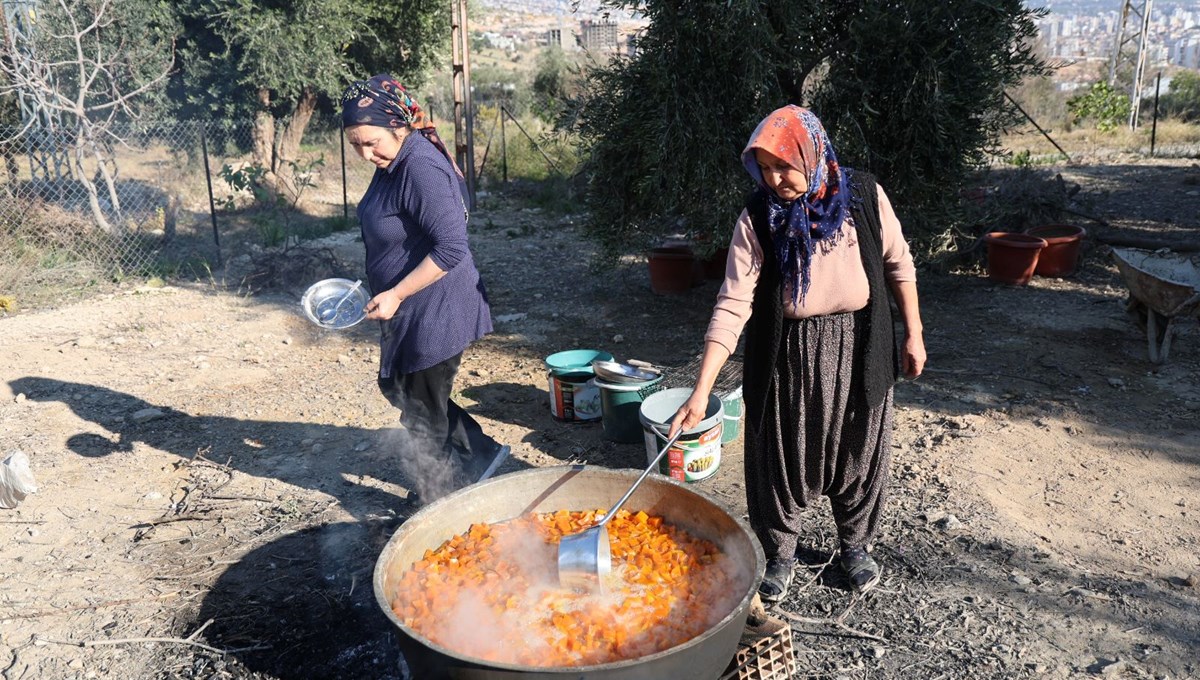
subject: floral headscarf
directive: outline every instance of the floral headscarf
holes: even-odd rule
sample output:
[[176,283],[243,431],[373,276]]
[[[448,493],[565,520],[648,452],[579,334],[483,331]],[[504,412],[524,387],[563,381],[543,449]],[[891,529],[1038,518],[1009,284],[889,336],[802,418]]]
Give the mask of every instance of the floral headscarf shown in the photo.
[[[848,187],[845,174],[839,165],[831,143],[821,122],[811,111],[795,105],[789,105],[772,112],[757,126],[742,154],[743,163],[749,173],[766,193],[768,202],[768,219],[780,268],[785,280],[791,283],[794,304],[801,305],[811,283],[810,271],[817,241],[827,241],[832,245],[840,238],[848,207]],[[806,193],[795,201],[783,201],[765,183],[754,154],[760,148],[806,174],[808,186]]]
[[464,176],[437,133],[427,114],[408,93],[405,87],[388,74],[378,74],[366,81],[356,81],[349,86],[342,95],[342,127],[346,128],[357,125],[367,125],[389,128],[409,127],[419,132],[435,145],[448,160],[460,178]]

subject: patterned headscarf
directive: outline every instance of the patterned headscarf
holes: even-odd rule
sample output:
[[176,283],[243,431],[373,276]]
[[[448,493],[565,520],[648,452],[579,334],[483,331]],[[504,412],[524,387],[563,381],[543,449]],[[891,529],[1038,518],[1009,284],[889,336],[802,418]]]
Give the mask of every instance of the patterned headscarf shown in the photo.
[[[768,219],[781,272],[792,287],[794,304],[801,305],[811,283],[810,271],[817,241],[836,243],[841,235],[848,208],[848,187],[845,174],[839,165],[827,133],[817,117],[809,110],[792,104],[772,112],[757,126],[742,154],[743,165],[766,194],[768,203]],[[806,174],[808,186],[806,193],[795,201],[783,201],[765,183],[755,157],[756,149],[762,149]]]
[[427,114],[408,93],[405,87],[388,74],[378,74],[365,81],[356,81],[349,86],[342,95],[342,127],[346,128],[357,125],[366,125],[388,128],[409,127],[419,132],[435,145],[448,160],[460,178],[464,176],[437,133]]

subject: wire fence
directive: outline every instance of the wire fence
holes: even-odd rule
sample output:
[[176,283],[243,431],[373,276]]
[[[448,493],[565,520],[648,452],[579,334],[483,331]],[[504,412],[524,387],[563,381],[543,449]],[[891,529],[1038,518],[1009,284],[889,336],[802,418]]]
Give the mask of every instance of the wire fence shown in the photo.
[[[20,294],[58,282],[168,273],[189,260],[219,263],[257,237],[270,246],[270,234],[263,234],[265,220],[251,219],[256,198],[251,187],[237,182],[258,175],[251,122],[188,121],[116,125],[101,140],[88,140],[69,133],[32,130],[18,136],[19,128],[0,129],[0,152],[0,294]],[[308,125],[295,158],[277,168],[302,201],[306,223],[329,218],[344,221],[353,214],[350,198],[361,196],[370,180],[374,167],[350,157],[334,120],[314,120]]]
[[[253,121],[192,120],[115,125],[96,141],[68,133],[0,128],[0,197],[0,297],[15,295],[30,299],[74,287],[132,276],[174,275],[186,267],[215,268],[260,246],[266,248],[298,242],[355,225],[354,206],[369,185],[375,166],[360,160],[346,145],[337,119],[317,117],[310,121],[298,145],[285,149],[283,125],[275,127],[274,168],[271,175],[256,158]],[[513,125],[506,138],[501,110],[491,107],[477,118],[476,168],[485,183],[518,178],[539,179],[571,172],[575,162],[568,142],[554,138],[548,127],[506,116]],[[444,130],[443,137],[453,149],[453,130]],[[276,187],[269,197],[263,194],[263,185]]]

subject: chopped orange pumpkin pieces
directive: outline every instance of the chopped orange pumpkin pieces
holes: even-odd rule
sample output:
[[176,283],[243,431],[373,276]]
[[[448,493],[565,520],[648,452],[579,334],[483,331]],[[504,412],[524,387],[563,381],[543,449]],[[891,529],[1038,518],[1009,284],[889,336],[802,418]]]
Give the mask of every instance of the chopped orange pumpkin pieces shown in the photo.
[[556,546],[563,535],[579,532],[603,518],[603,511],[561,511],[529,515],[495,525],[475,524],[433,550],[427,550],[400,579],[390,605],[404,624],[438,644],[468,656],[488,661],[546,667],[564,667],[614,662],[663,651],[701,634],[730,612],[738,600],[736,568],[711,542],[700,540],[648,513],[620,511],[608,524],[614,572],[604,594],[591,595],[564,590],[557,585]]

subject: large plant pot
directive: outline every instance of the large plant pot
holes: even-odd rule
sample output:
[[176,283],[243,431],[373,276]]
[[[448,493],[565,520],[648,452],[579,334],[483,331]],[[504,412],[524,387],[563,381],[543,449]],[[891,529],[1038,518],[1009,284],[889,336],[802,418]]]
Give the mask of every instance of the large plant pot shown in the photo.
[[691,249],[686,246],[673,245],[653,248],[648,252],[648,261],[651,290],[656,293],[666,295],[687,293],[696,279],[697,262]]
[[984,237],[988,255],[988,274],[990,279],[997,282],[1016,285],[1026,285],[1035,273],[1040,252],[1048,245],[1044,239],[1026,234],[1001,232],[991,232]]
[[1086,236],[1086,230],[1080,226],[1068,224],[1054,224],[1029,228],[1025,233],[1045,240],[1047,245],[1039,254],[1035,273],[1040,276],[1055,277],[1066,277],[1074,274],[1078,266],[1083,240]]

